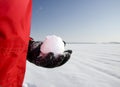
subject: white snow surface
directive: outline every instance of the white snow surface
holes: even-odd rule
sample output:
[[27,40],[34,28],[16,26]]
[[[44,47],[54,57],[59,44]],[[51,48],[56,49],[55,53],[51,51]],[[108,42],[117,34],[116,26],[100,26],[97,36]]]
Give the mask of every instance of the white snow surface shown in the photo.
[[70,60],[64,65],[60,67],[51,69],[44,68],[36,66],[34,64],[27,62],[26,72],[24,81],[23,86],[24,87],[120,87],[120,44],[67,44],[66,50],[67,49],[72,49],[73,51],[73,53]]

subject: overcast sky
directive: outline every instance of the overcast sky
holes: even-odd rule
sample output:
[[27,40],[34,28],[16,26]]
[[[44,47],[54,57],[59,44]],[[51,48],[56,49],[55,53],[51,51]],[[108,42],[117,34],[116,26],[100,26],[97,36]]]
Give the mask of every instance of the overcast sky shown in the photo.
[[120,41],[120,0],[33,0],[32,22],[31,32],[31,36],[36,40],[44,40],[44,38],[48,35],[53,35],[51,34],[57,35],[61,37],[66,41],[71,42],[71,41],[80,42],[99,42],[106,41],[104,42],[111,41]]

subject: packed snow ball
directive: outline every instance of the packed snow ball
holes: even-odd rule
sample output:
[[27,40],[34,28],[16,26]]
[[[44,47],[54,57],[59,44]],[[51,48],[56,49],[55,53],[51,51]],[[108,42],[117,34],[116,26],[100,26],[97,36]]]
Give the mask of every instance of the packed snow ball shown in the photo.
[[53,52],[55,56],[60,55],[58,54],[63,54],[64,50],[65,50],[64,46],[64,42],[63,42],[62,38],[55,35],[49,35],[51,36],[47,36],[43,42],[43,44],[41,46],[41,52],[44,54],[48,54],[49,52]]

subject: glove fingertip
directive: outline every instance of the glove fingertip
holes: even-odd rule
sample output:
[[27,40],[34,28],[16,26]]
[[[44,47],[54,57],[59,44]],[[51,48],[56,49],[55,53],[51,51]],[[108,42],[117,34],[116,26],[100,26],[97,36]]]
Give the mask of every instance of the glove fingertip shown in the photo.
[[54,56],[54,53],[53,52],[49,52],[48,55],[50,56]]
[[63,52],[67,52],[71,54],[72,54],[72,50],[67,50]]

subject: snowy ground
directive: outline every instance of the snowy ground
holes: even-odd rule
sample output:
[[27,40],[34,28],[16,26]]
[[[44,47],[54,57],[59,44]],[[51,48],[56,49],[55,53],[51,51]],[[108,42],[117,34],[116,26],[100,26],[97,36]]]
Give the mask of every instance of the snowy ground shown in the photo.
[[23,87],[120,87],[120,44],[69,44],[71,45],[67,45],[66,49],[68,48],[73,50],[73,53],[71,58],[66,64],[61,67],[52,69],[48,69],[40,67],[38,67],[28,62],[27,63],[27,67],[24,84]]

